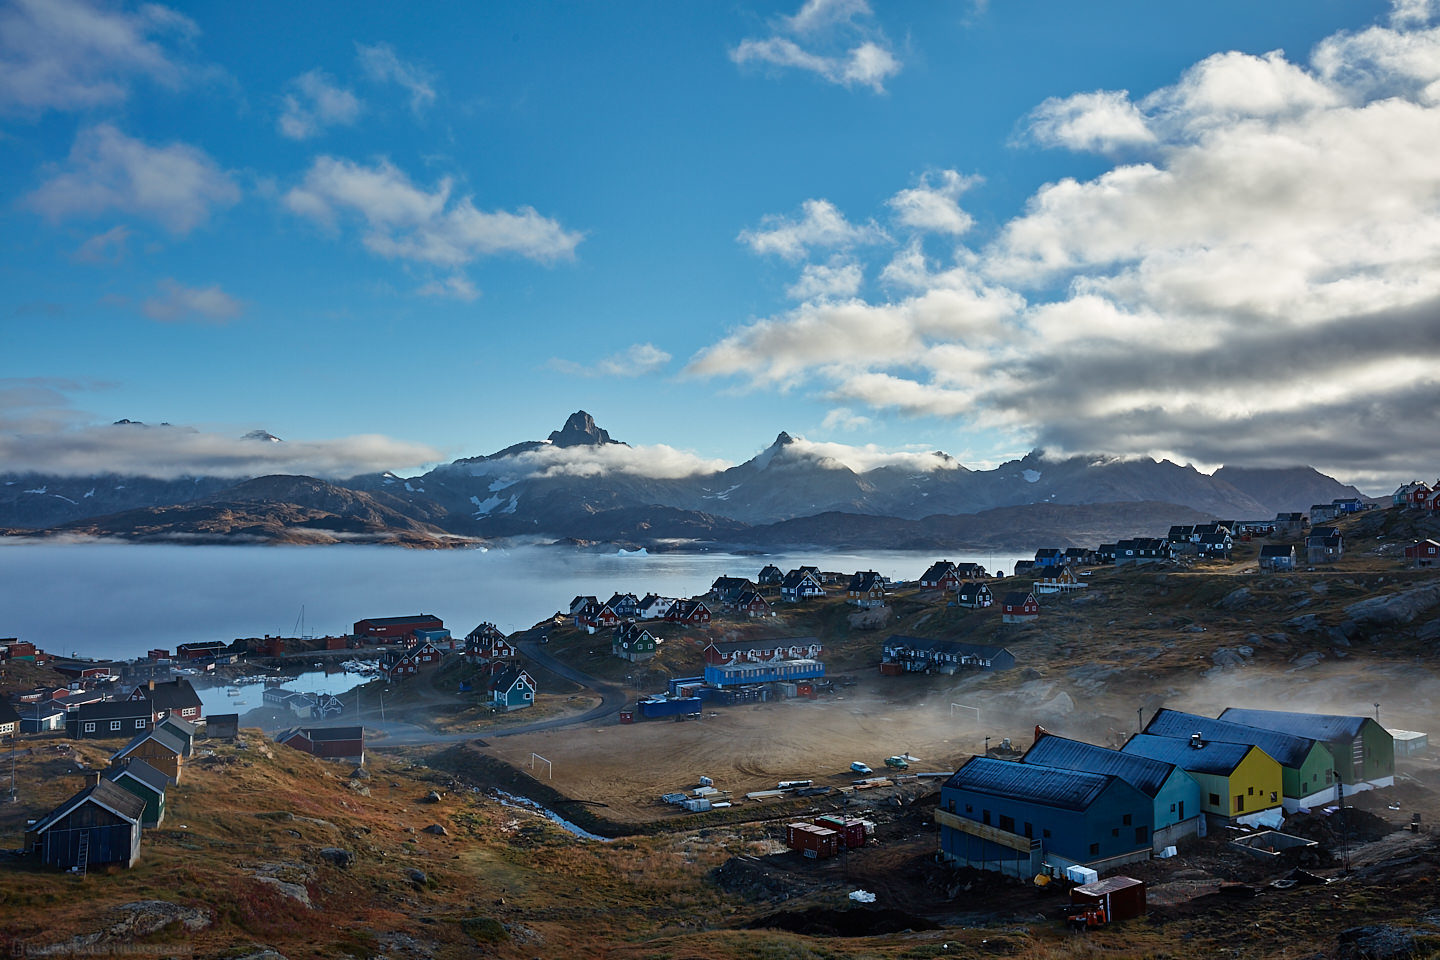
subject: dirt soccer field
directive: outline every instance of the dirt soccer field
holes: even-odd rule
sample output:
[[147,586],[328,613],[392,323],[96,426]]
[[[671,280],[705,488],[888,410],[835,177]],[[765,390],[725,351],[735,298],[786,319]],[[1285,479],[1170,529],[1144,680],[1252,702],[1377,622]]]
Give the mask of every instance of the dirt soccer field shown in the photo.
[[557,730],[497,739],[483,751],[530,773],[534,753],[551,762],[535,761],[532,775],[570,798],[607,804],[606,818],[624,822],[642,822],[678,814],[679,808],[660,803],[659,795],[695,786],[702,775],[713,779],[718,790],[730,791],[737,802],[748,792],[775,788],[781,780],[811,779],[818,785],[846,786],[863,775],[850,771],[851,761],[865,762],[880,776],[886,773],[885,757],[907,753],[917,758],[908,772],[953,771],[965,758],[982,750],[985,732],[976,726],[973,713],[957,709],[953,718],[946,698],[894,700],[890,697],[918,692],[913,686],[892,684],[885,698],[849,692],[818,700],[788,700],[709,709],[698,720],[661,719]]

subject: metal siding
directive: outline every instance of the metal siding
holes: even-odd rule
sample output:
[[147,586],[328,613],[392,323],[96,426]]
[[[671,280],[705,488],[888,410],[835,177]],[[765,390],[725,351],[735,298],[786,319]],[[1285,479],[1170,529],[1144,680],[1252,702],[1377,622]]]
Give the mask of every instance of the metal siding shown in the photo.
[[[1280,764],[1258,747],[1254,747],[1235,769],[1230,779],[1229,816],[1247,815],[1281,806],[1283,785]],[[1235,810],[1233,797],[1244,794],[1245,802],[1243,810]],[[1253,796],[1248,792],[1253,785],[1255,792]],[[1276,799],[1270,799],[1272,792]]]

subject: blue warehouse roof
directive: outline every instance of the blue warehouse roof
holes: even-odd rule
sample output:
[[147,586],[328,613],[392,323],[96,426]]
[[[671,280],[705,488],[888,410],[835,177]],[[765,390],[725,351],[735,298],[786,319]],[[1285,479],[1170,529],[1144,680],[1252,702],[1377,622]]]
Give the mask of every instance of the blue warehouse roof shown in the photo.
[[1123,752],[1173,764],[1184,770],[1228,777],[1251,750],[1253,745],[1205,740],[1200,748],[1193,747],[1189,738],[1176,738],[1145,734],[1135,734],[1122,748]]
[[1176,768],[1174,764],[1122,752],[1050,734],[1046,734],[1033,745],[1023,758],[1021,762],[1117,776],[1153,799]]
[[1054,767],[972,756],[946,783],[947,787],[1070,810],[1086,810],[1115,778],[1110,776]]
[[1315,714],[1231,707],[1222,712],[1220,719],[1279,731],[1296,736],[1325,741],[1332,741],[1357,738],[1367,717]]
[[1316,740],[1226,720],[1218,720],[1185,712],[1161,709],[1147,725],[1144,732],[1165,737],[1188,738],[1191,734],[1200,733],[1204,739],[1249,744],[1259,747],[1282,765],[1294,769],[1303,766],[1315,744]]

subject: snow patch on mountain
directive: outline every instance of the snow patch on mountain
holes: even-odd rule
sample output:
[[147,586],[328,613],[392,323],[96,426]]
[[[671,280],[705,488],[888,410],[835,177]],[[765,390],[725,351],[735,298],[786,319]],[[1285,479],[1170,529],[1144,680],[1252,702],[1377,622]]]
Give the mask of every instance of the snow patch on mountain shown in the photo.
[[1022,478],[1028,483],[1035,483],[1039,481],[1042,475],[1041,471],[1031,469],[1022,470]]

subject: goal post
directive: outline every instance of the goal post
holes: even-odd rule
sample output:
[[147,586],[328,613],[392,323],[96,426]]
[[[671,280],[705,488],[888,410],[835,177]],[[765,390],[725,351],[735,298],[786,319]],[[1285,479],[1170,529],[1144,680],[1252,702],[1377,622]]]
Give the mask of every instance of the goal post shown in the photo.
[[957,710],[973,712],[976,725],[980,724],[980,711],[978,707],[952,702],[950,704],[950,714],[953,719]]
[[537,762],[544,762],[547,772],[547,779],[553,779],[553,767],[550,760],[532,752],[530,762],[530,767],[532,771],[536,769]]

